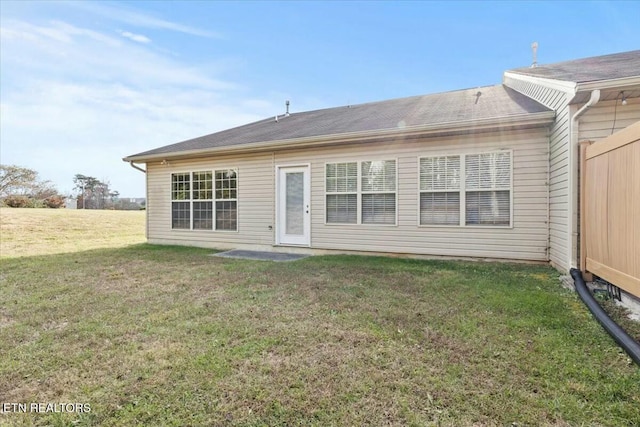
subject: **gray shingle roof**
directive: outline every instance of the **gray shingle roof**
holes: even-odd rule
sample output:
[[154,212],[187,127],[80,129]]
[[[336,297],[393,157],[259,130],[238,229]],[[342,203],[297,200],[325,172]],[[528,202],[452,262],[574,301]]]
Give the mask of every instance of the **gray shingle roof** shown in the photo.
[[526,67],[518,68],[508,71],[515,73],[537,77],[581,83],[615,79],[629,77],[640,76],[640,50],[632,51],[567,61],[551,64],[540,65],[534,68]]
[[271,118],[137,154],[129,157],[148,156],[214,148],[228,147],[243,144],[274,141],[293,140],[300,138],[317,137],[349,133],[396,129],[404,127],[433,125],[454,122],[461,123],[484,119],[498,119],[552,111],[541,104],[503,85],[497,85],[470,89],[397,99],[297,113],[293,113],[287,117],[280,116],[277,122]]

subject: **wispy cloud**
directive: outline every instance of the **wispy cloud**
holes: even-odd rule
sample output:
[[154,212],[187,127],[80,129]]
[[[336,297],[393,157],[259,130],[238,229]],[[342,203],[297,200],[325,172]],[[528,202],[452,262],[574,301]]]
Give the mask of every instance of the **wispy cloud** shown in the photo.
[[87,12],[92,13],[114,21],[128,24],[136,27],[156,29],[173,31],[196,36],[212,38],[221,38],[221,34],[211,31],[182,24],[139,12],[122,5],[113,6],[106,3],[73,1],[66,4]]
[[119,33],[124,37],[140,43],[150,43],[151,39],[143,35],[137,34],[132,33],[127,31],[120,31]]
[[[0,28],[2,39],[3,47],[10,49],[15,46],[23,43],[28,44],[37,49],[44,49],[53,48],[58,49],[62,46],[67,47],[72,44],[78,39],[89,39],[113,47],[117,47],[121,45],[120,40],[89,29],[77,27],[61,21],[53,20],[43,25],[38,25],[18,20],[5,20]],[[10,61],[20,57],[24,58],[29,56],[26,51],[21,55],[11,56],[5,55],[4,60]]]
[[[243,86],[222,77],[215,64],[197,64],[154,47],[147,36],[123,30],[87,27],[60,19],[43,23],[21,19],[4,17],[1,27],[0,85],[2,122],[0,129],[2,163],[15,163],[38,170],[44,179],[56,181],[61,191],[71,191],[73,174],[83,173],[110,180],[113,188],[130,197],[144,195],[144,176],[120,161],[122,157],[159,146],[260,119],[272,113],[274,109],[267,101],[241,96],[247,91]],[[138,14],[133,14],[138,22],[161,24],[151,19],[146,21]],[[124,38],[138,42],[129,44]]]
[[140,44],[136,45],[123,44],[122,39],[114,37],[89,29],[58,21],[40,25],[19,21],[10,21],[2,26],[3,46],[2,64],[29,66],[31,71],[37,71],[45,75],[45,71],[54,71],[58,74],[65,74],[67,78],[74,76],[78,78],[123,80],[135,84],[150,86],[157,84],[200,87],[212,90],[231,89],[236,85],[214,77],[212,72],[178,62],[172,57],[146,48]]

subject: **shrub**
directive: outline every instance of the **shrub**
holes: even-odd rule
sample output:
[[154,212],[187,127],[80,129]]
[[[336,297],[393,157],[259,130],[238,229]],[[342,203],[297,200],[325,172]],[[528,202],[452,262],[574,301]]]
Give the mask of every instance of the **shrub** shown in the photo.
[[64,206],[65,202],[65,197],[58,195],[54,195],[44,199],[44,203],[47,207],[56,209],[61,207]]
[[26,196],[14,195],[9,195],[4,200],[4,205],[15,208],[22,208],[29,207],[32,201]]

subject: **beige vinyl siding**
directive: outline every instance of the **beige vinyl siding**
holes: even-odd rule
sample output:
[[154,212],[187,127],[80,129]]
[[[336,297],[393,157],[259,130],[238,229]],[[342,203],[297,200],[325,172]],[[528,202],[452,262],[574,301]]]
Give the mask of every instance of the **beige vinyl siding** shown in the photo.
[[550,131],[549,146],[549,252],[550,260],[555,267],[565,271],[570,268],[571,246],[569,237],[571,228],[570,215],[570,197],[571,191],[569,187],[570,161],[569,151],[570,141],[570,109],[566,103],[568,98],[564,98],[564,105],[560,105],[556,111],[556,120]]
[[[270,247],[273,242],[273,232],[268,226],[274,226],[274,174],[271,153],[248,156],[218,156],[211,158],[192,160],[171,160],[168,165],[153,163],[147,163],[148,200],[147,204],[148,218],[149,242],[154,243],[190,245],[226,249],[240,245]],[[238,231],[206,230],[177,230],[171,228],[171,213],[170,182],[172,173],[213,170],[236,169],[238,174]]]
[[579,141],[597,141],[612,134],[612,128],[615,114],[616,118],[614,132],[619,131],[632,124],[640,120],[640,98],[629,98],[625,106],[621,105],[621,101],[617,100],[617,112],[616,110],[616,101],[610,101],[600,102],[583,114],[580,118],[579,129],[578,133],[579,137]]
[[569,187],[570,161],[569,149],[570,143],[570,119],[569,94],[561,90],[549,88],[538,84],[509,77],[505,77],[504,84],[556,111],[556,119],[549,132],[549,240],[549,260],[557,268],[566,272],[571,266],[571,240],[570,196],[571,192]]
[[[407,141],[283,152],[275,154],[275,164],[311,163],[311,203],[312,207],[311,248],[402,253],[464,257],[483,257],[543,261],[547,261],[548,230],[547,225],[547,129],[493,133],[458,137],[434,138],[418,141]],[[462,226],[419,226],[418,160],[420,156],[463,154],[497,151],[501,149],[511,149],[513,153],[512,207],[513,211],[513,223],[511,227]],[[397,159],[398,186],[397,191],[398,221],[396,226],[382,225],[324,224],[325,194],[324,172],[326,163]]]
[[[530,129],[525,131],[508,131],[465,136],[351,145],[201,159],[188,161],[169,161],[169,165],[148,163],[148,203],[149,241],[153,243],[192,245],[216,248],[270,248],[274,242],[275,230],[269,230],[270,225],[275,228],[274,210],[275,202],[275,166],[311,164],[311,248],[321,250],[365,251],[463,257],[513,259],[536,261],[548,261],[547,192],[546,184],[548,149],[547,129]],[[511,150],[513,159],[512,198],[513,221],[511,227],[457,226],[419,226],[419,157],[446,154],[464,154],[496,151],[501,149]],[[398,220],[396,225],[365,225],[325,224],[325,164],[335,162],[396,159],[397,163],[397,210]],[[170,173],[219,169],[235,167],[238,171],[238,231],[171,230]]]

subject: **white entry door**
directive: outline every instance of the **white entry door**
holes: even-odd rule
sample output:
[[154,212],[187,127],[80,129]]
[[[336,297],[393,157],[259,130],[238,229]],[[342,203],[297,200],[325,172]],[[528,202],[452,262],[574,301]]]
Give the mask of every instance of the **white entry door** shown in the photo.
[[279,166],[277,174],[278,183],[277,198],[277,218],[276,243],[284,245],[295,245],[310,246],[310,183],[309,166],[297,166],[291,167]]

